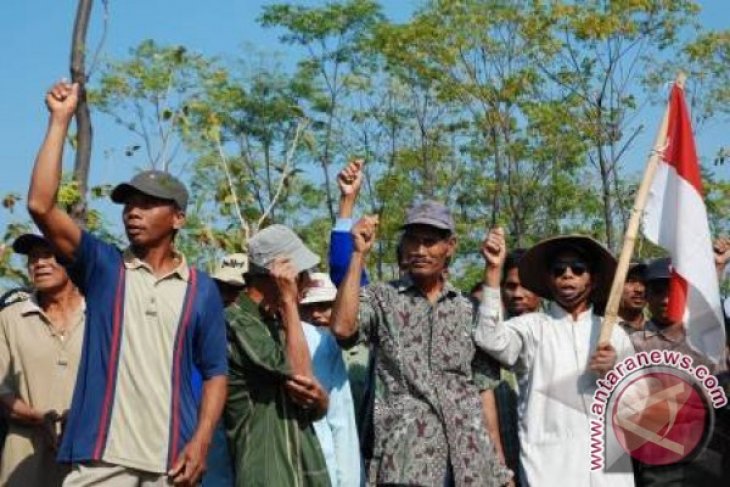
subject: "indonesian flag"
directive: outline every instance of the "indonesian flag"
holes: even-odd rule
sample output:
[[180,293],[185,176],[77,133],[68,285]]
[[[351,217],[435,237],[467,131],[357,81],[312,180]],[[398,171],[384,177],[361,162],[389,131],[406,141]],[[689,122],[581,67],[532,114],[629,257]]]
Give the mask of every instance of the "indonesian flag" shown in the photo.
[[650,191],[643,219],[644,234],[651,241],[669,251],[672,261],[672,271],[669,290],[669,317],[676,322],[684,322],[690,345],[716,362],[721,361],[725,346],[725,336],[718,280],[716,272],[706,208],[704,203],[701,176],[692,132],[690,116],[684,99],[683,90],[675,84],[669,102],[669,118],[666,148],[660,161]]

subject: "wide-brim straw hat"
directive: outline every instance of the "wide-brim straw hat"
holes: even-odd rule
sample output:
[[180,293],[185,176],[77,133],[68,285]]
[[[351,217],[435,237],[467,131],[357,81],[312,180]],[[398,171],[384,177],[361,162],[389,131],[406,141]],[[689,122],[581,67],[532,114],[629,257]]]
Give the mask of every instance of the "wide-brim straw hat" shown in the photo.
[[604,307],[608,299],[617,265],[617,261],[608,249],[596,240],[588,236],[582,235],[568,235],[548,238],[536,244],[525,253],[520,260],[518,271],[522,286],[543,298],[552,300],[553,296],[548,284],[550,277],[550,260],[561,250],[573,250],[590,260],[591,275],[594,285],[591,300],[592,304],[599,308]]

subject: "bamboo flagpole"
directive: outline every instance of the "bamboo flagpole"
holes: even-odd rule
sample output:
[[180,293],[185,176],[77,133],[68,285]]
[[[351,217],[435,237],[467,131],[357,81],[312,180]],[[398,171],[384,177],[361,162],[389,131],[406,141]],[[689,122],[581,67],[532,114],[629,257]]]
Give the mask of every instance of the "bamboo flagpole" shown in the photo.
[[[669,100],[655,140],[653,148],[646,164],[644,175],[636,195],[630,218],[624,238],[621,252],[602,323],[599,340],[599,345],[610,343],[610,338],[614,327],[619,320],[618,313],[624,285],[638,233],[640,222],[648,199],[649,191],[661,157],[666,146],[667,132],[670,114]],[[675,84],[683,89],[687,77],[683,72],[679,72],[675,80]]]

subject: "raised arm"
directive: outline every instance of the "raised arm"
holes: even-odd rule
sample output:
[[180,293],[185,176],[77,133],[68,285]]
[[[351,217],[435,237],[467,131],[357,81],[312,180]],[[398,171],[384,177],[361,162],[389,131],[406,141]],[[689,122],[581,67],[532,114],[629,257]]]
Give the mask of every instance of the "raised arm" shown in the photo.
[[59,254],[70,260],[81,241],[81,229],[71,217],[57,206],[57,196],[61,180],[63,148],[69,125],[77,105],[79,84],[58,83],[46,94],[46,102],[49,112],[48,128],[34,165],[27,202],[29,213],[44,235]]
[[345,167],[338,175],[337,180],[340,193],[340,199],[338,213],[338,218],[344,219],[347,218],[352,218],[354,206],[360,191],[363,179],[363,174],[362,169],[364,162],[362,159],[356,159]]
[[491,230],[483,243],[481,251],[485,260],[484,283],[484,294],[477,317],[477,324],[474,335],[476,344],[483,350],[505,366],[510,368],[528,366],[534,347],[534,326],[522,318],[505,323],[502,317],[502,306],[500,296],[500,284],[502,271],[507,251],[504,232],[501,228]]
[[[353,224],[353,211],[363,180],[363,160],[355,160],[347,165],[338,175],[337,180],[340,193],[340,200],[337,220],[330,236],[329,263],[330,275],[336,286],[340,286],[348,269],[353,251],[353,238],[351,232]],[[361,278],[361,285],[368,285],[367,273],[363,271]]]
[[358,322],[359,298],[361,283],[361,275],[364,269],[367,255],[371,249],[375,240],[378,221],[377,216],[365,216],[353,227],[352,232],[354,240],[354,249],[346,275],[339,288],[333,308],[331,320],[331,329],[338,341],[346,341],[355,335],[358,330]]

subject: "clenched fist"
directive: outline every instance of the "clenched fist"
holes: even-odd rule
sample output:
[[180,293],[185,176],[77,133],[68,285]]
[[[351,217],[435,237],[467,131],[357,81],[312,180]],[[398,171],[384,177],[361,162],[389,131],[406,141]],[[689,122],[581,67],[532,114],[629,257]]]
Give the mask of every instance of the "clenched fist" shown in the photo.
[[68,122],[72,118],[77,106],[79,94],[79,84],[75,83],[71,84],[66,82],[58,82],[47,93],[45,99],[46,105],[50,113],[51,117],[59,121]]
[[377,228],[379,221],[378,216],[364,216],[355,224],[351,231],[354,241],[354,247],[356,251],[362,254],[367,254],[371,249],[375,241]]
[[482,244],[481,253],[487,266],[488,267],[501,269],[504,263],[507,253],[507,249],[504,230],[499,227],[490,230]]
[[361,159],[356,159],[345,167],[337,176],[337,180],[341,195],[344,197],[356,197],[360,190],[363,179],[363,175],[362,168],[365,161]]
[[507,252],[505,233],[502,228],[498,227],[490,230],[482,244],[481,253],[485,261],[485,266],[484,283],[489,287],[498,288],[501,280],[501,275]]

